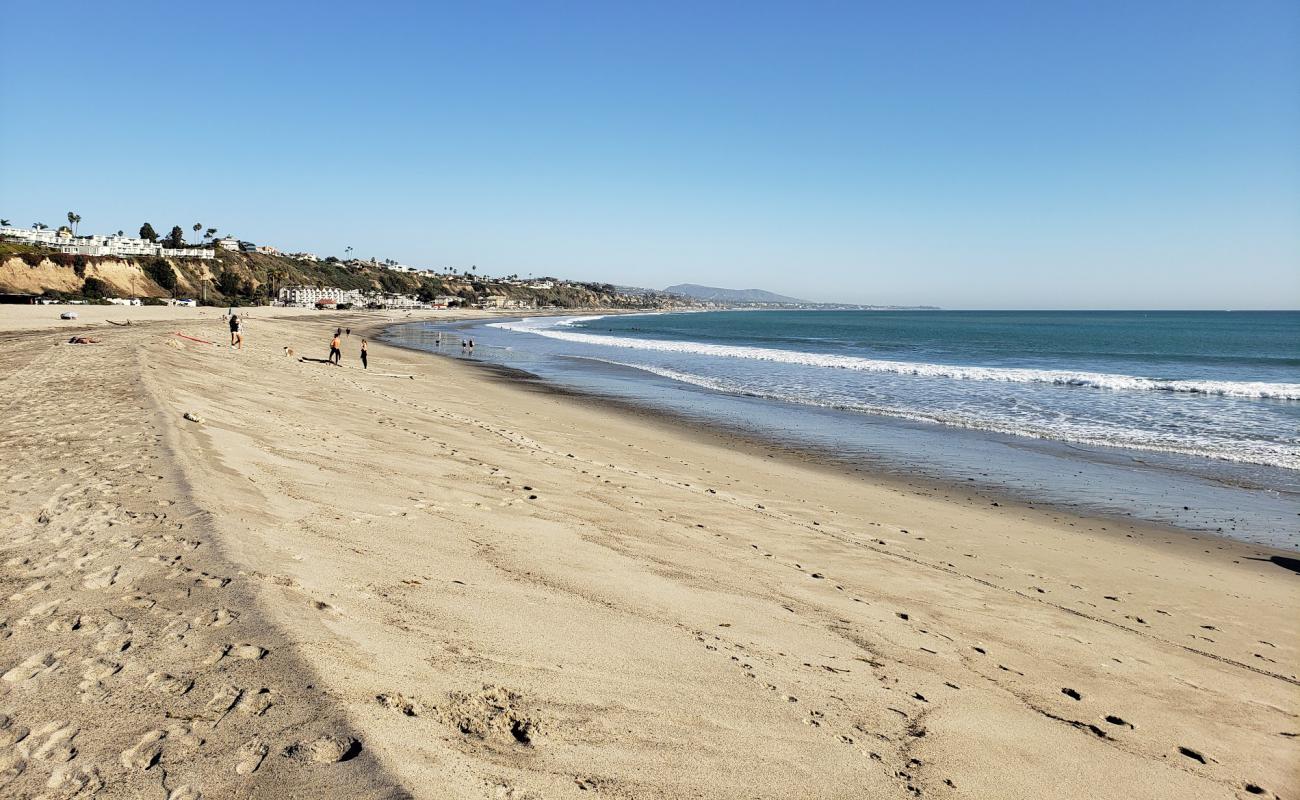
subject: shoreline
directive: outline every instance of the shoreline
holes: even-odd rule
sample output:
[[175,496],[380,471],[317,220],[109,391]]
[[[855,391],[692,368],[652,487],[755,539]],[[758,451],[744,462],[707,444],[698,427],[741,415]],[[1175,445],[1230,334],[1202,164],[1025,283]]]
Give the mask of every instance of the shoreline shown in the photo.
[[[32,731],[27,750],[0,748],[25,766],[9,788],[32,791],[59,775],[95,774],[118,797],[165,774],[211,796],[265,796],[313,785],[311,796],[355,796],[392,786],[385,796],[719,798],[978,796],[1239,797],[1249,786],[1288,797],[1297,789],[1300,638],[1295,577],[1258,547],[1136,525],[1133,539],[1079,514],[955,500],[593,403],[553,394],[371,339],[370,372],[357,363],[358,336],[403,320],[333,314],[251,320],[243,352],[180,340],[164,322],[106,331],[101,346],[64,345],[48,333],[0,339],[0,351],[27,359],[0,377],[30,411],[60,421],[50,441],[11,426],[32,466],[7,463],[6,518],[21,524],[0,541],[8,619],[26,619],[50,597],[81,617],[80,629],[13,624],[0,644],[0,673],[15,670],[36,649],[76,668],[34,669],[30,678],[0,682],[2,711]],[[197,550],[118,513],[170,497],[198,510]],[[114,659],[122,671],[102,678],[116,721],[97,730],[77,697],[82,647],[89,658]],[[276,699],[262,715],[206,716],[202,709],[225,684]],[[296,723],[323,707],[347,722],[322,733],[356,739],[357,757],[339,760]],[[81,481],[93,502],[49,503],[60,472],[99,459],[107,469]],[[164,451],[120,447],[106,437],[134,427],[140,413],[172,444]],[[352,328],[342,369],[297,361],[282,349],[318,356],[336,325]],[[52,716],[82,724],[67,763],[47,759]],[[120,755],[155,725],[166,734],[150,767],[124,766]],[[136,631],[127,651],[95,654],[111,610]],[[84,554],[86,575],[120,563],[118,583],[88,590],[59,553]],[[210,550],[230,565],[225,589],[174,582],[198,575]],[[258,770],[235,772],[246,737],[252,724],[268,749]],[[214,607],[241,613],[240,621],[217,630],[194,624]],[[140,403],[91,403],[120,384],[145,393]],[[220,319],[194,321],[185,332],[219,342]],[[181,695],[162,693],[156,671],[194,683]],[[183,470],[184,484],[154,479],[166,464]],[[40,523],[42,508],[79,518]],[[135,530],[147,533],[133,551],[120,543]],[[188,731],[166,731],[178,716],[191,720]],[[222,660],[206,663],[216,643],[228,648]],[[270,651],[248,660],[244,644]]]
[[[1189,526],[1049,498],[1031,498],[1032,490],[924,473],[904,468],[891,468],[877,459],[864,461],[838,454],[833,448],[783,439],[777,434],[707,420],[632,399],[564,385],[522,368],[471,358],[458,357],[453,351],[439,352],[403,344],[390,335],[390,330],[410,323],[396,322],[379,327],[373,335],[386,344],[419,354],[447,359],[485,372],[506,384],[585,402],[595,403],[667,428],[683,428],[714,438],[728,446],[745,446],[761,454],[773,453],[796,464],[818,466],[840,476],[855,477],[927,496],[965,495],[967,502],[990,504],[1106,522],[1113,526],[1143,527],[1162,534],[1174,534],[1244,545],[1295,557],[1300,541],[1289,547],[1237,538],[1222,530]],[[1113,458],[1142,452],[1114,447],[1115,453],[1096,453],[1068,442],[1030,437],[1023,443],[1012,441],[1010,447],[1041,447],[1051,454],[1066,450],[1083,452],[1079,459],[1114,466]],[[1211,485],[1254,492],[1265,491],[1256,485],[1244,486],[1212,476],[1198,475],[1194,477]],[[1185,473],[1155,461],[1143,462],[1143,469],[1186,477]],[[466,318],[446,321],[473,326],[491,318]],[[988,432],[955,429],[959,433],[987,437]]]

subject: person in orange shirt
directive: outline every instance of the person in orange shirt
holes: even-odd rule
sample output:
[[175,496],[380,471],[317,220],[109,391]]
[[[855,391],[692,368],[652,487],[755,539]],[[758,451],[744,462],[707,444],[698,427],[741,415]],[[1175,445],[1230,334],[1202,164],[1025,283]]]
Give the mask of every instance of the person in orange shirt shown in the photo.
[[337,366],[341,366],[340,362],[341,358],[341,343],[339,334],[337,332],[332,339],[330,348],[329,361]]

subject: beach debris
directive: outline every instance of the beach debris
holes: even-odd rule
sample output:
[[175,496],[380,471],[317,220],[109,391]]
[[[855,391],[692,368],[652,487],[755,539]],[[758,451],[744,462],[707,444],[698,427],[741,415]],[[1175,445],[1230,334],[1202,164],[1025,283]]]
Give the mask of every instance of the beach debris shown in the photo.
[[65,311],[60,314],[60,319],[65,320],[75,320],[79,318],[79,314],[75,311]]
[[192,412],[186,412],[183,414],[183,418],[190,421],[198,423],[204,423],[205,419],[201,416]]
[[215,345],[216,343],[211,341],[202,339],[184,334],[178,331],[174,334],[181,338],[192,341],[211,345]]

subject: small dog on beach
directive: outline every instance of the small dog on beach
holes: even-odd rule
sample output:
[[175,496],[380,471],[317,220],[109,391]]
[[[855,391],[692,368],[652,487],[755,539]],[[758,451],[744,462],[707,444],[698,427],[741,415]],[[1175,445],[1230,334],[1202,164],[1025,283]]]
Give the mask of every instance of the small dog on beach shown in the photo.
[[284,354],[289,357],[293,357],[295,355],[294,351],[291,347],[285,346],[284,349]]

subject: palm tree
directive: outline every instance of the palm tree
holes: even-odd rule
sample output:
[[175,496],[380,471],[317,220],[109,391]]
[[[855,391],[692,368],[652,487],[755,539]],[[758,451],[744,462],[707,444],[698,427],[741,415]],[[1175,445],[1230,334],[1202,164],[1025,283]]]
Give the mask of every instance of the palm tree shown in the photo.
[[197,234],[204,229],[202,223],[196,223],[191,227]]
[[217,233],[218,229],[214,227],[208,227],[205,233],[205,239],[213,239]]
[[347,255],[350,259],[350,255],[353,251],[353,247],[349,246],[348,245],[345,249],[345,255]]
[[44,223],[40,222],[36,222],[31,226],[36,230],[43,230],[48,229],[48,225]]
[[76,235],[77,226],[81,220],[81,216],[71,211],[67,212],[67,218],[70,225],[73,226],[74,235]]
[[10,225],[10,221],[7,219],[0,219],[0,226],[5,227],[11,226]]

